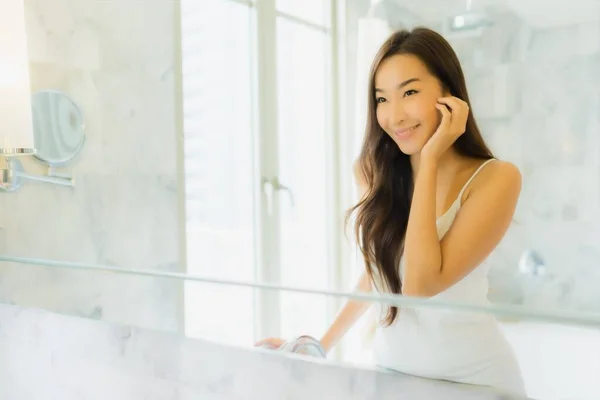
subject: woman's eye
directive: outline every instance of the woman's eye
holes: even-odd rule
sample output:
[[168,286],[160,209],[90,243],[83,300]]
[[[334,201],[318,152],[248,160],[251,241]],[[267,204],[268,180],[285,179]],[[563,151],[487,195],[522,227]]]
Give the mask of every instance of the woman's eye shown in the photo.
[[379,97],[376,99],[376,103],[382,103],[386,101],[385,98],[381,97]]
[[413,95],[417,93],[417,91],[415,90],[409,90],[405,92],[404,97]]

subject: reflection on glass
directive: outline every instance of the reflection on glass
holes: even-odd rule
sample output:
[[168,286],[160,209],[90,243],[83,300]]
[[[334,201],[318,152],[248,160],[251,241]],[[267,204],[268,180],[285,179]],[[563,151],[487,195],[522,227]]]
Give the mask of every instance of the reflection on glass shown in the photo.
[[[16,263],[4,261],[4,257],[0,256],[0,273],[8,279],[0,279],[0,303],[42,309],[60,314],[167,332],[180,333],[184,320],[181,310],[181,297],[184,281],[151,276],[140,276],[134,273],[123,273],[113,274],[92,268],[88,265],[65,262],[49,262],[45,260],[35,260]],[[121,268],[113,267],[118,272]]]

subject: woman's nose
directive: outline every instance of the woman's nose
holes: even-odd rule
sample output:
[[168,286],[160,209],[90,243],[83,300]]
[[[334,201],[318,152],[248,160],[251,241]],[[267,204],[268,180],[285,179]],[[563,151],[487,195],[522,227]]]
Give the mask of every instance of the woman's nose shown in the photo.
[[399,104],[394,104],[391,108],[390,119],[389,123],[393,126],[401,125],[406,118],[406,112],[403,106]]

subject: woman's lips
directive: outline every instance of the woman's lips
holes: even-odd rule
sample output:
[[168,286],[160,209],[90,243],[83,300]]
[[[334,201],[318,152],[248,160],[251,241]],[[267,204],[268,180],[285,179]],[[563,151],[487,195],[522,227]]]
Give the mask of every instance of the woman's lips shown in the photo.
[[411,136],[414,131],[421,125],[419,124],[407,128],[399,129],[395,130],[395,135],[400,139],[406,139]]

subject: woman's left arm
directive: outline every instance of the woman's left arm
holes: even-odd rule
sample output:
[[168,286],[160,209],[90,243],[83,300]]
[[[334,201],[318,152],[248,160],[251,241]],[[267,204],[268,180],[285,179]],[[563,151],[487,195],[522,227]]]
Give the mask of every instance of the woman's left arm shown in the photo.
[[422,159],[416,179],[405,241],[403,294],[411,296],[434,296],[456,283],[484,261],[497,245],[505,234],[512,220],[521,188],[521,176],[517,167],[510,163],[497,161],[492,163],[479,173],[472,183],[467,197],[450,229],[440,242],[438,236],[436,222],[436,195],[437,161],[433,159]]

